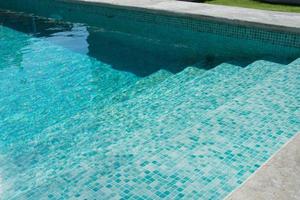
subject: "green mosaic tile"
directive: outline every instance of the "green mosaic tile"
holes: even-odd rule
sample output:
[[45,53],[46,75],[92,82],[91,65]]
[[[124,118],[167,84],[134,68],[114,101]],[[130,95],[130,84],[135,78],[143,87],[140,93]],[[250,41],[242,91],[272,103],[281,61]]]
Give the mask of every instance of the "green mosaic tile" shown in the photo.
[[186,17],[162,14],[158,15],[156,13],[133,10],[109,6],[98,6],[78,3],[58,2],[53,3],[51,0],[40,2],[36,0],[32,0],[25,5],[21,0],[15,0],[8,2],[1,2],[2,6],[5,7],[28,11],[36,13],[41,13],[45,15],[51,14],[51,10],[56,10],[58,16],[66,16],[70,19],[79,19],[75,16],[69,15],[64,11],[71,12],[79,12],[86,11],[86,19],[92,21],[93,16],[101,16],[115,20],[115,21],[120,20],[135,21],[143,23],[162,24],[165,26],[172,27],[176,26],[185,29],[199,32],[212,33],[214,34],[237,38],[242,38],[248,40],[256,40],[268,43],[299,48],[300,46],[300,38],[298,34],[285,32],[276,31],[260,28],[255,28],[247,26],[235,24],[227,24],[225,23],[207,19],[203,20]]
[[[176,74],[162,70],[143,78],[128,72],[115,70],[109,65],[88,56],[73,52],[65,48],[2,26],[0,30],[0,169],[0,191],[2,199],[150,199],[222,199],[240,185],[280,148],[300,130],[300,58],[287,66],[264,60],[258,60],[245,67],[223,62],[212,69],[205,68],[207,60],[188,67]],[[77,19],[70,12],[86,10],[89,20],[94,19],[95,15],[117,21],[121,19],[149,24],[153,27],[163,24],[171,28],[161,32],[162,35],[182,28],[187,29],[177,35],[188,36],[190,31],[212,34],[219,45],[226,45],[225,37],[240,38],[234,45],[238,46],[246,42],[252,43],[258,52],[264,45],[275,45],[274,51],[294,57],[299,51],[299,36],[240,26],[169,16],[159,16],[143,12],[75,5],[65,14],[70,19]],[[29,9],[50,15],[54,9],[70,5],[65,3],[49,4],[45,1]],[[63,9],[57,9],[57,15],[52,17],[64,16]],[[150,34],[146,27],[143,34]],[[133,25],[124,23],[124,27]],[[166,43],[174,39],[170,37]]]

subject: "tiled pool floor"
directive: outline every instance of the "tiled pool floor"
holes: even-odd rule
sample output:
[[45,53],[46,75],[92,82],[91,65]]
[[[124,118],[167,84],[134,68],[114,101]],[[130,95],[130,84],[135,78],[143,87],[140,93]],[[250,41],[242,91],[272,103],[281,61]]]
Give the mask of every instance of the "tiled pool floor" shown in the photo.
[[2,26],[0,33],[0,130],[1,134],[0,147],[0,191],[3,199],[176,199],[222,199],[241,184],[265,162],[276,151],[300,130],[300,59],[288,65],[284,65],[262,60],[253,63],[244,68],[233,64],[223,63],[210,70],[199,69],[191,66],[176,74],[161,70],[149,76],[142,78],[127,72],[115,70],[109,65],[85,55],[74,52],[41,39],[35,38]]

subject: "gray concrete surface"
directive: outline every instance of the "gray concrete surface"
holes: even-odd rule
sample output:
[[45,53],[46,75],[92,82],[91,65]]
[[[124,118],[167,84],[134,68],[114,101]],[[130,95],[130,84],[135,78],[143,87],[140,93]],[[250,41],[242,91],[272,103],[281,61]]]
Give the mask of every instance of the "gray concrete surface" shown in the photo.
[[274,3],[289,4],[291,4],[300,5],[300,1],[298,0],[260,0],[264,2]]
[[182,15],[191,17],[196,18],[212,18],[232,23],[237,23],[245,25],[249,24],[250,25],[263,26],[268,28],[279,29],[286,31],[291,31],[295,32],[300,33],[300,14],[294,13],[289,13],[269,11],[260,10],[225,6],[188,2],[172,0],[60,0],[65,1],[81,3],[86,3],[98,5],[115,6],[121,6],[126,7],[129,9],[139,9],[146,10],[150,12],[159,12],[167,14],[171,14]]
[[296,136],[288,143],[278,152],[265,164],[245,182],[242,186],[229,195],[225,200],[299,200],[300,198],[300,133]]

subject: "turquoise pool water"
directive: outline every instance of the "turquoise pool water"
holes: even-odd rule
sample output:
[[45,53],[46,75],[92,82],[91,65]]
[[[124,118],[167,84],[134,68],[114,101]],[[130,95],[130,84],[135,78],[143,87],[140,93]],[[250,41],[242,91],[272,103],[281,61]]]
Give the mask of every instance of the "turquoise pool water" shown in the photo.
[[[218,35],[186,31],[173,37],[178,39],[172,42],[165,38],[157,39],[168,30],[162,28],[148,35],[140,35],[79,23],[72,23],[1,10],[0,15],[0,128],[0,195],[2,199],[169,199],[222,199],[241,184],[285,143],[300,131],[300,59],[299,47],[258,42]],[[206,37],[193,46],[189,41],[195,40],[201,35]]]

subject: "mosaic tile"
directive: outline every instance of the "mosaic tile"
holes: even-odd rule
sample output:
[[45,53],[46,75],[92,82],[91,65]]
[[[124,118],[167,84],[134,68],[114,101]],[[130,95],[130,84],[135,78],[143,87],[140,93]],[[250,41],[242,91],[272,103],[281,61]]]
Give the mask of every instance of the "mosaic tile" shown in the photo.
[[58,16],[64,16],[70,19],[79,19],[69,13],[73,13],[85,11],[86,13],[86,17],[90,22],[95,20],[90,20],[95,16],[100,16],[112,19],[116,21],[120,20],[133,21],[144,23],[159,24],[170,27],[178,27],[193,31],[211,33],[236,38],[242,38],[248,40],[256,40],[268,43],[299,48],[300,46],[300,38],[298,34],[279,31],[269,30],[265,28],[255,28],[243,25],[233,24],[227,24],[225,23],[207,19],[203,20],[190,17],[186,17],[163,14],[158,15],[157,13],[147,12],[135,10],[129,10],[127,9],[109,6],[92,6],[85,4],[77,4],[75,3],[71,4],[67,2],[58,2],[54,3],[50,0],[41,2],[34,0],[25,5],[21,0],[15,0],[10,2],[2,2],[3,6],[36,13],[41,13],[45,15],[50,14],[52,10],[56,10]]
[[[299,59],[289,65],[285,65],[263,60],[256,61],[244,68],[235,64],[223,63],[210,70],[202,68],[205,63],[195,64],[174,75],[169,72],[162,70],[144,78],[138,77],[132,73],[116,70],[107,64],[85,55],[76,53],[57,45],[1,26],[0,31],[0,154],[0,192],[3,199],[176,199],[222,199],[241,184],[300,129],[300,63]],[[111,16],[112,8],[94,9],[91,15],[97,13],[117,20],[124,18],[141,22],[165,24],[178,27],[185,27],[189,30],[223,35],[230,37],[240,37],[246,40],[262,41],[282,45],[289,45],[298,48],[298,36],[273,33],[211,22],[193,21],[193,19],[179,19],[168,16],[156,16],[139,12],[129,13],[120,9],[114,12],[115,16]],[[84,9],[78,5],[77,9]]]

